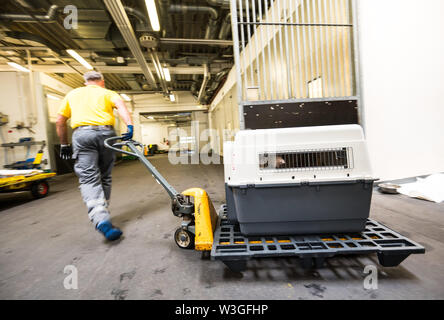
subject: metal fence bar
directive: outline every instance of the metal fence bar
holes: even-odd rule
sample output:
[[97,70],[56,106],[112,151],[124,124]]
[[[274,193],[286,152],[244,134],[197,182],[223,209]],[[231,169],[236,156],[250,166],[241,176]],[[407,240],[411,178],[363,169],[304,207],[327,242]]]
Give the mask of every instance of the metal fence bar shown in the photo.
[[[244,29],[244,25],[245,24],[241,23],[241,30],[240,28],[241,34],[242,51],[243,63],[243,79],[244,87],[242,91],[243,93],[243,99],[248,100],[247,91],[247,86],[248,88],[247,81],[248,81],[247,76],[247,66],[246,57],[245,46]],[[239,18],[242,23],[243,21],[243,14],[242,1],[244,0],[239,0]]]
[[[332,40],[332,63],[333,61],[332,67],[334,83],[334,92],[335,96],[338,96],[339,83],[337,71],[338,67],[337,44],[338,40],[335,33],[336,29],[331,29],[330,27],[330,33]],[[336,19],[334,12],[334,4],[333,4],[335,0],[329,0],[329,15],[330,19],[334,22]],[[333,37],[334,35],[334,39],[333,41]]]
[[[327,97],[333,97],[334,95],[333,84],[332,67],[331,61],[330,58],[331,57],[330,53],[331,49],[330,42],[330,33],[328,28],[326,28],[324,34],[325,38],[326,50],[326,55],[327,73],[326,77],[328,80],[327,85],[328,93]],[[326,24],[329,20],[328,17],[328,13],[327,0],[322,0],[323,2],[323,10],[325,22]]]
[[364,114],[362,108],[363,108],[361,98],[360,76],[359,51],[358,25],[357,20],[357,8],[358,4],[356,0],[350,0],[350,8],[352,13],[351,15],[354,27],[352,30],[353,34],[353,48],[352,52],[353,56],[353,61],[352,65],[354,69],[353,76],[353,82],[352,82],[355,87],[354,94],[357,98],[358,102],[358,117],[359,121],[363,126],[365,132],[365,125]]
[[[273,41],[274,47],[273,45],[274,53],[274,68],[276,72],[276,81],[277,83],[278,75],[278,65],[279,63],[277,55],[277,34],[275,31],[275,26],[273,26],[272,35],[273,33]],[[276,1],[281,1],[279,0],[271,0],[270,4],[271,4],[272,19],[274,20],[275,19],[275,15],[274,4]],[[282,91],[280,86],[278,85],[277,84],[276,91],[277,95],[282,97],[282,95],[280,95]]]
[[[353,29],[349,30],[348,31],[347,36],[348,36],[347,40],[348,44],[348,55],[349,61],[348,65],[349,69],[348,78],[350,82],[350,95],[355,95],[356,93],[353,86],[354,85],[353,66],[353,56],[352,52],[353,48],[353,41],[352,37],[353,33]],[[350,22],[352,18],[351,16],[352,14],[350,8],[351,10],[351,5],[350,1],[346,0],[345,0],[345,4],[346,10],[345,15],[348,21]]]
[[[258,96],[260,100],[262,96],[261,76],[259,60],[260,54],[261,54],[259,50],[258,43],[258,37],[260,36],[258,33],[258,29],[261,25],[253,25],[254,29],[255,49],[255,51],[254,56],[256,61],[257,83],[258,88],[259,92]],[[256,7],[256,0],[252,1],[252,19],[255,24],[256,22],[256,14],[257,16]],[[261,1],[263,0],[259,0],[259,4]]]
[[[285,46],[285,51],[287,70],[287,74],[288,94],[288,98],[294,97],[293,96],[292,82],[291,71],[290,58],[289,47],[288,26],[284,26]],[[288,14],[287,0],[284,0],[284,21],[287,22],[287,12]]]
[[[271,45],[272,37],[270,31],[271,28],[267,28],[268,46],[267,44],[268,50],[268,66],[270,69],[270,78],[271,86],[270,84],[271,90],[271,99],[274,100],[275,98],[275,93],[274,91],[276,83],[272,81],[272,73],[271,69],[273,69],[273,73],[274,73],[276,77],[276,68],[272,67],[271,47]],[[265,9],[266,21],[270,21],[269,18],[268,0],[265,0]]]
[[[341,50],[342,68],[341,72],[342,72],[344,91],[343,92],[343,96],[348,95],[347,73],[347,66],[346,45],[346,40],[347,29],[345,28],[340,28],[341,32],[341,40],[342,38],[341,46]],[[342,22],[344,22],[344,1],[342,0],[338,0],[339,2],[337,6],[338,12],[338,19]]]
[[[260,28],[260,34],[257,35],[260,39],[260,47],[262,51],[262,55],[263,73],[264,99],[267,100],[268,98],[268,91],[266,66],[265,57],[265,48],[263,39],[264,37],[264,33],[263,31],[265,27],[262,25],[258,25],[258,29]],[[259,1],[258,2],[258,7],[260,19],[260,23],[261,22],[263,21],[262,4],[262,0],[261,0]],[[257,30],[256,30],[255,34],[256,34]]]
[[240,130],[246,129],[245,128],[244,112],[242,103],[243,101],[242,79],[241,74],[241,64],[239,42],[238,26],[237,7],[237,0],[230,0],[231,17],[232,31],[233,43],[233,47],[235,66],[236,72],[237,88],[238,108],[239,126]]
[[[298,62],[299,88],[299,93],[298,98],[302,98],[303,96],[303,80],[302,75],[303,77],[302,68],[302,62],[300,40],[298,29],[296,29],[296,34],[298,37],[296,41],[294,34],[294,29],[293,27],[291,28],[292,32],[293,45],[294,53],[292,54],[296,54],[295,45],[294,47],[294,42],[297,42],[297,52]],[[294,15],[292,12],[291,16],[291,20],[290,20],[293,24],[293,16],[295,16],[295,20],[299,19],[298,18],[298,11],[299,11],[297,6],[295,6]],[[290,5],[292,2],[294,1],[290,1]],[[296,78],[295,76],[295,80],[296,82]]]
[[[307,45],[306,44],[306,35],[307,29],[303,26],[301,27],[302,37],[302,45],[303,51],[304,65],[305,77],[303,83],[304,92],[302,97],[309,97],[308,92],[308,87],[307,82],[309,78],[308,68],[309,62],[307,58],[306,49]],[[301,21],[305,21],[305,8],[304,4],[308,0],[301,0],[301,13],[300,17]],[[311,70],[311,64],[310,66],[310,72]]]
[[[278,28],[279,41],[280,45],[280,59],[281,73],[282,75],[286,74],[284,63],[283,46],[287,46],[289,44],[286,44],[284,45],[282,37],[282,29],[284,29],[287,27],[283,26],[281,27],[283,28]],[[277,17],[276,17],[280,22],[281,14],[281,7],[280,5],[281,1],[279,0],[277,0]],[[282,86],[282,91],[285,96],[286,89],[285,91],[285,86]],[[288,81],[288,76],[287,78],[287,83]],[[289,97],[289,92],[288,95],[287,97]],[[284,1],[286,0],[282,0]]]
[[[320,78],[322,73],[321,66],[319,62],[319,56],[320,46],[318,40],[318,35],[320,27],[315,25],[312,29],[314,44],[314,51],[315,59],[316,73],[313,78],[317,80],[318,82]],[[311,21],[315,23],[317,18],[316,13],[316,1],[318,0],[311,0],[311,7],[310,11]],[[319,91],[317,94],[319,95]]]
[[[340,27],[353,27],[353,25],[349,24],[328,23],[292,23],[272,22],[270,23],[266,22],[262,23],[258,22],[249,22],[243,21],[245,22],[239,22],[239,24],[250,25],[255,25],[276,26],[299,26],[314,27],[319,26],[319,27],[323,26]],[[312,1],[314,0],[309,0]]]
[[[324,47],[322,41],[324,38],[323,36],[325,27],[320,27],[319,30],[320,52],[321,50],[321,65],[322,73],[321,77],[322,85],[322,95],[325,96],[327,88],[326,83],[326,76],[327,72],[325,55],[324,51]],[[323,23],[322,16],[322,1],[320,0],[316,0],[317,14],[317,22],[319,23]]]
[[[292,89],[292,98],[297,97],[299,96],[298,91],[296,87],[296,76],[292,76],[296,73],[296,56],[295,58],[296,52],[294,34],[294,30],[293,26],[289,26],[290,30],[291,48],[292,56],[290,70],[291,70],[295,71],[293,72],[290,71],[290,78]],[[289,16],[287,22],[293,20],[293,1],[289,1]],[[293,95],[293,91],[294,89],[294,93]]]
[[[344,74],[341,72],[343,71],[341,67],[345,64],[342,47],[341,44],[342,44],[340,32],[340,28],[335,28],[336,34],[336,38],[338,62],[337,66],[338,68],[338,79],[340,84],[340,88],[341,96],[345,96],[345,83]],[[339,0],[333,0],[334,4],[334,9],[336,21],[341,18],[340,17]]]
[[[313,81],[318,78],[319,72],[319,68],[317,59],[317,55],[316,42],[314,38],[315,31],[315,27],[310,27],[309,30],[310,55],[310,57],[312,66],[312,70],[309,81]],[[307,7],[307,14],[308,20],[311,24],[312,20],[312,12],[311,8],[312,6],[313,0],[308,0]]]
[[246,26],[247,30],[248,46],[249,59],[248,60],[248,66],[250,69],[250,82],[249,87],[245,88],[247,89],[247,95],[248,93],[248,88],[251,87],[255,86],[253,70],[253,58],[252,53],[251,36],[250,27],[251,29],[250,20],[250,14],[249,1],[245,1],[246,5],[246,20],[248,24]]

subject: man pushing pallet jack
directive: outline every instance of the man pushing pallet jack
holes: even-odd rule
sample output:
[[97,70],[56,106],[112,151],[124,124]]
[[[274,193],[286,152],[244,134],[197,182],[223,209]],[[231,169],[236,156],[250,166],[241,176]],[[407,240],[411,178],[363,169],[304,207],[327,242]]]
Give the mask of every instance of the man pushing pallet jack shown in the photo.
[[[85,74],[86,87],[77,89],[69,93],[62,102],[57,127],[62,144],[61,157],[66,159],[71,157],[71,147],[67,144],[66,120],[71,117],[71,125],[75,128],[73,140],[74,147],[75,171],[79,178],[81,192],[88,209],[88,214],[96,229],[111,241],[120,238],[122,232],[111,224],[108,209],[111,187],[111,172],[114,161],[114,152],[121,152],[139,159],[172,199],[172,213],[183,220],[173,236],[179,248],[211,252],[211,258],[223,262],[234,271],[245,271],[247,259],[260,257],[298,256],[305,266],[321,266],[326,258],[341,254],[364,254],[377,253],[381,264],[388,267],[397,266],[412,253],[425,253],[423,247],[375,221],[368,220],[374,179],[371,173],[363,132],[360,126],[354,125],[254,130],[244,130],[237,133],[234,142],[225,142],[224,149],[226,203],[217,213],[205,189],[191,188],[179,194],[144,156],[142,144],[131,140],[133,130],[132,121],[128,111],[117,93],[104,89],[104,80],[100,73],[94,71]],[[114,120],[113,110],[115,106],[128,127],[128,133],[116,138],[113,128]]]
[[[123,137],[110,137],[103,142],[107,148],[136,157],[141,161],[160,185],[166,190],[172,201],[172,213],[183,220],[173,239],[180,248],[211,252],[212,259],[221,261],[234,271],[245,271],[247,261],[251,258],[293,256],[300,257],[304,267],[322,266],[326,258],[342,254],[368,254],[377,253],[379,261],[384,267],[395,267],[411,254],[426,252],[423,247],[398,233],[375,221],[368,219],[369,215],[373,181],[369,176],[358,177],[360,170],[369,169],[362,129],[356,125],[343,126],[258,130],[254,132],[242,131],[237,134],[234,142],[226,143],[224,147],[226,194],[226,203],[217,213],[205,190],[193,187],[179,194],[143,155],[143,144],[131,140],[118,142]],[[286,152],[269,153],[270,148],[276,150],[276,146],[245,144],[250,134],[277,135],[269,141],[280,141]],[[307,135],[320,137],[318,142],[312,140],[313,147],[307,152],[306,144],[296,145]],[[315,147],[326,143],[321,133],[331,136],[339,147]],[[258,155],[254,164],[241,157],[251,152]],[[339,179],[332,173],[334,169],[341,170],[348,179]],[[292,151],[288,151],[288,141],[294,145]],[[280,168],[272,167],[276,162],[281,162]],[[128,147],[130,151],[122,150],[122,146]],[[276,161],[276,156],[285,161],[281,161]],[[314,179],[309,182],[308,175]],[[352,166],[352,156],[355,160]]]

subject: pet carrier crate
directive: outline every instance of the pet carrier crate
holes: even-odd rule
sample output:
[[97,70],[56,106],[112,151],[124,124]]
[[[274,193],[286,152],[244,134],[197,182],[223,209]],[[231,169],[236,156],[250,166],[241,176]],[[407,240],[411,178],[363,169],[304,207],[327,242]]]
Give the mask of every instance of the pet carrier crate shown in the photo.
[[369,215],[373,184],[375,180],[372,175],[362,128],[358,125],[331,126],[238,131],[234,141],[224,143],[224,163],[228,221],[239,224],[241,232],[245,235],[275,235],[327,233],[338,232],[362,232]]

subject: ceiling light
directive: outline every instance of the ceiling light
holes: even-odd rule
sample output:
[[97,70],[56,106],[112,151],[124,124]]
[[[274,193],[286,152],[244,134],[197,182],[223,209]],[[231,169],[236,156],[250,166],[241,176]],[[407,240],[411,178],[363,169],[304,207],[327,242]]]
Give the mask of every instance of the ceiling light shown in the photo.
[[124,100],[129,102],[130,100],[131,102],[131,98],[127,95],[123,93],[119,95],[124,99]]
[[171,80],[171,76],[168,68],[163,68],[165,80],[168,82],[172,81]]
[[152,116],[148,116],[148,119],[152,119],[153,121],[154,117]]
[[62,100],[58,97],[50,94],[46,94],[47,98],[54,100]]
[[30,72],[30,70],[14,62],[7,62],[7,64],[14,68],[19,70],[23,72]]
[[160,27],[159,20],[156,7],[155,2],[154,0],[145,0],[146,6],[148,13],[152,29],[154,30],[152,31],[160,31]]
[[94,69],[93,68],[88,62],[75,51],[71,49],[66,50],[68,53],[69,54],[81,64],[86,68],[90,70]]
[[169,97],[171,102],[175,102],[176,99],[174,94],[170,94],[170,96]]

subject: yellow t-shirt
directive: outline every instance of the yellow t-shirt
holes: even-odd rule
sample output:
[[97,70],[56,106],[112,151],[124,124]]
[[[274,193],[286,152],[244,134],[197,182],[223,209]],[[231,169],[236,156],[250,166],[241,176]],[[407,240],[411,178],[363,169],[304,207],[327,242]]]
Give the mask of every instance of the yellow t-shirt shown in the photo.
[[113,101],[117,99],[121,99],[119,94],[111,90],[106,89],[96,85],[87,85],[87,86],[75,89],[68,93],[63,100],[59,109],[58,114],[62,115],[67,118],[71,118],[71,126],[73,129],[80,126],[93,125],[114,125],[115,120],[114,118],[113,109],[115,105]]

